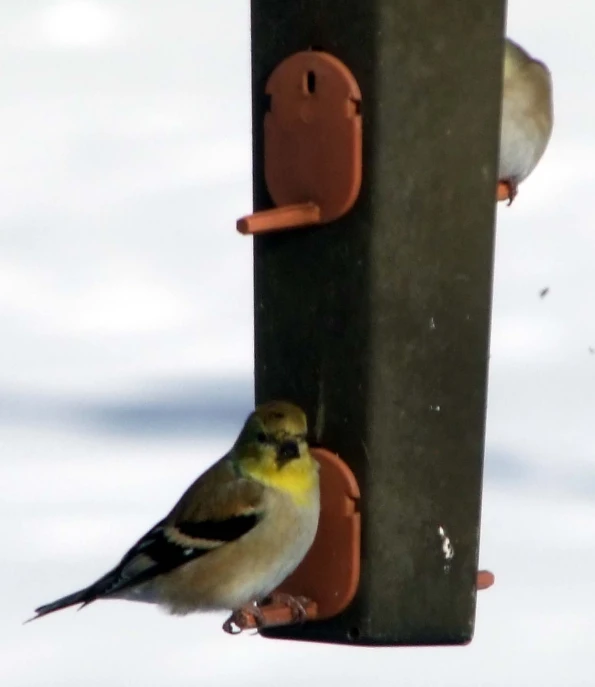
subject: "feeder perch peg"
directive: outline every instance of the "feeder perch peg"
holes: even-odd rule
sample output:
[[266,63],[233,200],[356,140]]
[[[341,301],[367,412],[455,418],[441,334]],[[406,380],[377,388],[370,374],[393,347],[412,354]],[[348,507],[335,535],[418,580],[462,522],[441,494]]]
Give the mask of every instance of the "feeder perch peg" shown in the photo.
[[238,219],[237,228],[241,234],[258,234],[330,222],[341,217],[351,209],[359,194],[362,176],[362,148],[361,93],[355,77],[339,59],[325,52],[308,50],[293,54],[275,68],[266,84],[268,109],[264,118],[264,176],[270,197],[275,207]]
[[493,573],[489,571],[485,570],[480,570],[477,574],[477,588],[479,591],[484,590],[489,588],[493,585],[495,581],[495,577]]
[[361,525],[358,504],[360,493],[356,479],[349,467],[335,454],[322,448],[313,448],[312,453],[320,466],[321,511],[317,534],[311,549],[298,567],[269,598],[255,605],[253,612],[244,608],[230,616],[224,625],[224,630],[235,634],[248,629],[256,629],[266,635],[266,629],[313,620],[323,620],[339,614],[349,606],[357,591],[360,574],[360,545]]

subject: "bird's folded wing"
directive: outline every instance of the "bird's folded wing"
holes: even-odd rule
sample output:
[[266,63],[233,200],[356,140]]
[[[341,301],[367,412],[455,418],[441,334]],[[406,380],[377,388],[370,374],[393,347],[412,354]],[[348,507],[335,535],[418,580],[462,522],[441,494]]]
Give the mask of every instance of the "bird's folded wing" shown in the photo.
[[124,589],[144,583],[159,575],[164,574],[192,560],[205,555],[214,550],[241,537],[252,529],[262,517],[262,513],[251,508],[242,514],[220,520],[208,520],[192,522],[181,522],[174,526],[168,525],[163,521],[150,530],[124,557],[112,576],[110,588],[104,592],[106,595],[118,593]]
[[131,548],[111,575],[109,589],[105,594],[115,594],[124,589],[140,584],[202,556],[241,537],[251,530],[263,516],[262,486],[256,482],[238,477],[231,462],[220,461],[200,477],[186,492],[168,516],[154,527]]

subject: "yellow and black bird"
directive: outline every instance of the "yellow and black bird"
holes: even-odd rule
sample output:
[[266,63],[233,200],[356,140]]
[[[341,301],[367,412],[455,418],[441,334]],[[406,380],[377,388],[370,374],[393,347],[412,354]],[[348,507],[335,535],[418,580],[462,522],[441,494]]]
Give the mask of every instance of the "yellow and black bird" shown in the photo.
[[307,441],[307,421],[303,411],[291,403],[274,401],[259,406],[248,418],[233,448],[193,483],[170,513],[138,541],[125,555],[117,566],[88,587],[36,609],[36,618],[76,604],[86,605],[98,599],[121,599],[158,604],[174,614],[227,609],[234,611],[263,600],[297,567],[311,546],[317,530],[320,506],[318,464],[311,455]]

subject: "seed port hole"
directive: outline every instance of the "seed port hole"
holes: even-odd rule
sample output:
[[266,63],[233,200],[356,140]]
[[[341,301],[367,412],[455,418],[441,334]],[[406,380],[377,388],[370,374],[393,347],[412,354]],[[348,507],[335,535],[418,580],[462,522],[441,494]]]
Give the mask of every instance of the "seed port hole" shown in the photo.
[[353,641],[357,641],[359,639],[360,635],[360,631],[358,627],[353,627],[348,630],[347,635],[349,640]]

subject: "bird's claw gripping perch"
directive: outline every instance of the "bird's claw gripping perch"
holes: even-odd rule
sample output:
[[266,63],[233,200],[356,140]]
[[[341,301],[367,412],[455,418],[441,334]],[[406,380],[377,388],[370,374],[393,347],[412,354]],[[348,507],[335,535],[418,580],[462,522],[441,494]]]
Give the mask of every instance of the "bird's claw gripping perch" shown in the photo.
[[499,181],[498,185],[497,194],[497,200],[499,201],[508,200],[507,206],[510,206],[516,197],[518,193],[518,184],[516,180],[512,179],[508,179]]
[[281,606],[286,607],[291,611],[292,617],[292,623],[304,623],[309,617],[308,604],[312,603],[309,599],[303,596],[293,596],[289,594],[280,592],[272,592],[259,606],[259,610],[271,606]]

